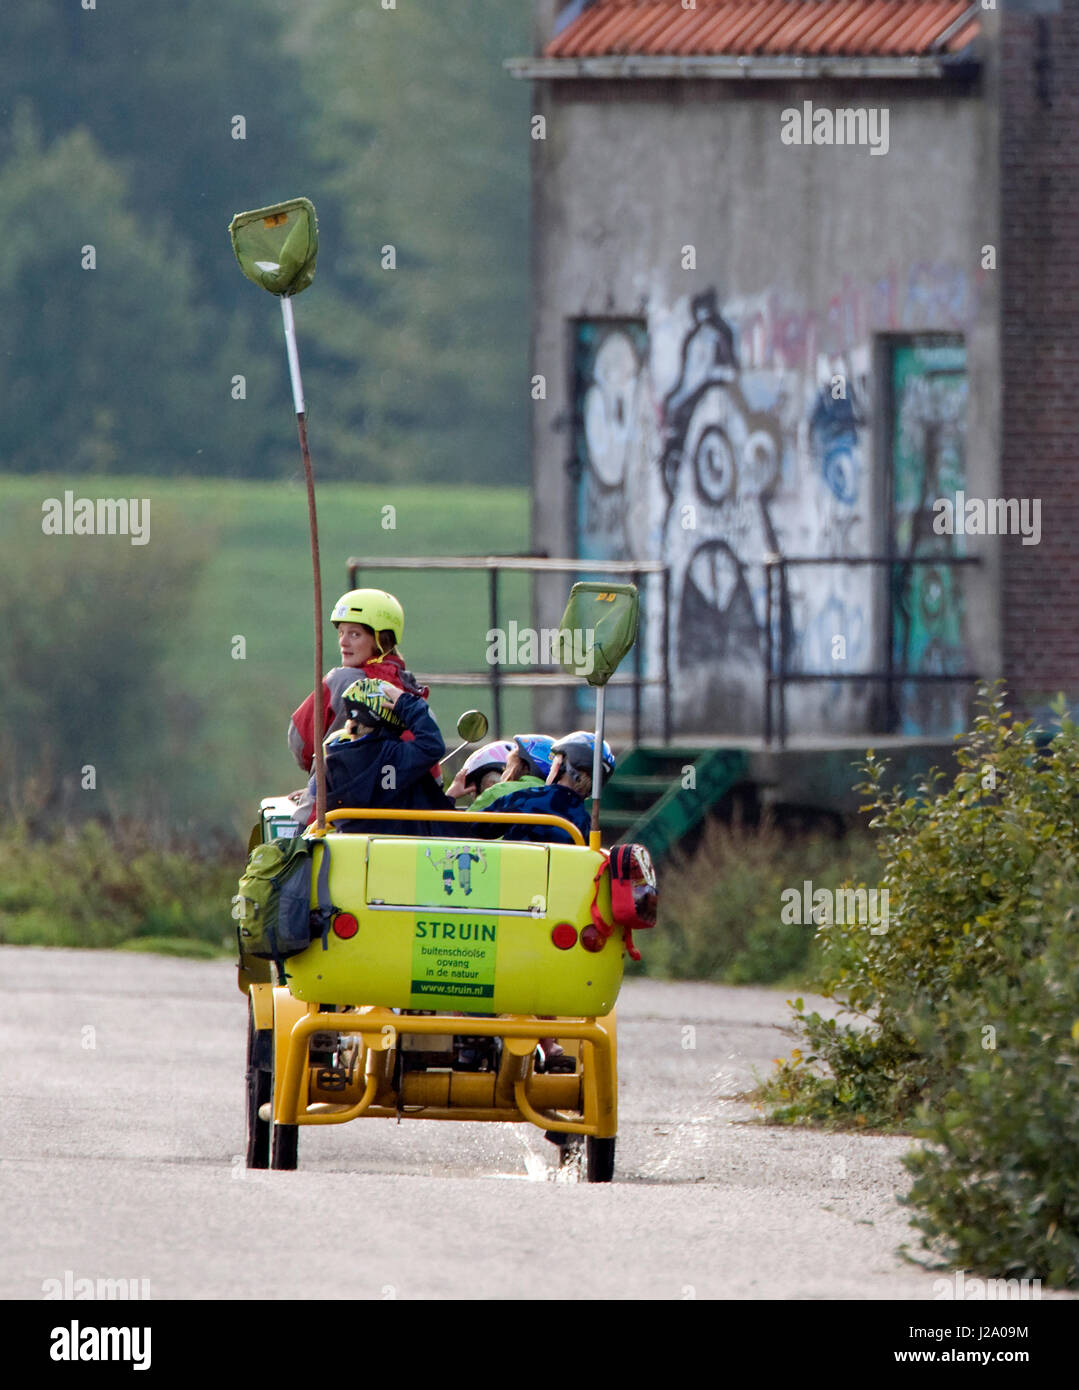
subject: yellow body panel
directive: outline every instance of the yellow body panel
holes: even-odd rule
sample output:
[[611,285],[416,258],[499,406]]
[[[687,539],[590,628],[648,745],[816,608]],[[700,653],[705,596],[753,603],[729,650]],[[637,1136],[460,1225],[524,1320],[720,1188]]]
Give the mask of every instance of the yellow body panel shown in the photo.
[[[621,987],[624,947],[619,934],[612,935],[598,952],[587,952],[579,943],[564,951],[553,944],[553,926],[567,921],[579,931],[590,925],[595,874],[603,861],[598,852],[579,846],[329,832],[324,841],[332,855],[328,887],[334,908],[355,915],[360,928],[350,939],[340,939],[333,931],[284,963],[289,990],[297,999],[339,1005],[362,1003],[409,1009],[595,1017],[610,1013]],[[610,922],[610,881],[605,873],[599,883],[598,908]],[[313,871],[312,902],[316,903],[317,862]]]
[[273,1000],[273,984],[266,982],[253,982],[250,987],[249,993],[253,1014],[255,1028],[259,1030],[267,1030],[272,1029],[274,1021]]

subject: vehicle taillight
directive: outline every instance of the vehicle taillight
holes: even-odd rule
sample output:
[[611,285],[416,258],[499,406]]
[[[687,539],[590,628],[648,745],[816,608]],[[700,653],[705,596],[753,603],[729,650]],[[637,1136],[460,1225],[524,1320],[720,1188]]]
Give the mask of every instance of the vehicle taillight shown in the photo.
[[332,928],[336,936],[342,939],[351,939],[358,931],[358,921],[352,913],[339,913],[333,919]]
[[558,924],[552,929],[551,936],[554,945],[561,950],[571,949],[577,943],[577,929],[570,923],[564,922]]
[[599,952],[603,947],[606,940],[594,925],[588,925],[580,932],[580,943],[583,948],[591,952]]

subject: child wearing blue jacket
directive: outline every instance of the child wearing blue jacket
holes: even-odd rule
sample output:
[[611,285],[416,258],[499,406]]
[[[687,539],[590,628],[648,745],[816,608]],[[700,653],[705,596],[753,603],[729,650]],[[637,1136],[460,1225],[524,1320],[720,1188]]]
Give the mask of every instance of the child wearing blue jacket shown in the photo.
[[[492,808],[499,811],[550,814],[560,816],[577,826],[587,840],[592,820],[584,802],[591,795],[595,736],[587,731],[577,731],[552,744],[551,766],[546,785],[515,791],[499,800]],[[571,836],[557,826],[526,824],[507,826],[501,838],[508,840],[528,840],[552,843],[571,843]],[[601,756],[601,779],[606,780],[615,769],[615,759],[609,746],[604,740]]]
[[[453,809],[453,802],[448,799],[430,771],[446,751],[444,741],[424,699],[380,680],[362,679],[353,683],[341,696],[346,726],[325,740],[327,811],[345,808],[389,808],[429,810]],[[347,820],[336,824],[337,830],[365,833],[431,835],[432,824],[423,820]],[[315,793],[313,777],[306,794],[313,805]],[[407,729],[413,735],[409,741],[400,737]]]
[[[507,812],[550,814],[562,817],[578,827],[587,842],[592,820],[584,802],[591,795],[595,740],[594,735],[586,731],[577,731],[553,743],[550,749],[550,768],[545,785],[517,790],[499,799],[490,809]],[[561,844],[572,843],[569,833],[557,826],[525,823],[506,825],[502,836],[504,840],[522,840]],[[575,1063],[554,1037],[540,1038],[538,1070],[550,1073],[573,1072]],[[605,740],[601,752],[601,785],[615,770],[615,757]],[[559,1143],[559,1136],[548,1133],[547,1138]]]

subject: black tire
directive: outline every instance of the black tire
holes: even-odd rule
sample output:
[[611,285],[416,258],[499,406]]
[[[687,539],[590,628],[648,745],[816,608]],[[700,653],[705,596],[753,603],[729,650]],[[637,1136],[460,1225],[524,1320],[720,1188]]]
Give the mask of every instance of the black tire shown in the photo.
[[615,1137],[603,1138],[586,1135],[585,1152],[585,1175],[588,1183],[611,1182],[613,1178],[615,1159]]
[[273,1125],[270,1167],[275,1170],[293,1171],[297,1168],[298,1146],[298,1125]]
[[[283,1125],[271,1123],[270,1152],[270,1169],[282,1171],[292,1171],[297,1168],[298,1146],[298,1125]],[[273,1085],[273,1060],[271,1060],[271,1096]]]
[[265,1169],[269,1166],[271,1122],[259,1118],[260,1107],[270,1101],[272,1093],[272,1029],[259,1030],[255,1028],[253,1008],[249,1005],[246,1085],[247,1125],[246,1167],[254,1169]]

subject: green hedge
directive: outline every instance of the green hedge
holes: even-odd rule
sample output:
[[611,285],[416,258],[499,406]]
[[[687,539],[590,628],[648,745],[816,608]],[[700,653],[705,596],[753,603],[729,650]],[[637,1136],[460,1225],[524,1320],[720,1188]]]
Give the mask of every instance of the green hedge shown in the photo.
[[201,943],[204,950],[225,952],[234,948],[229,905],[246,858],[243,844],[221,843],[211,848],[163,843],[135,824],[109,827],[93,820],[46,841],[17,826],[7,829],[0,841],[6,871],[0,879],[0,943],[73,947],[159,946],[163,938],[185,954],[193,953],[176,942]]
[[780,1066],[761,1094],[778,1105],[774,1119],[906,1128],[930,1142],[907,1161],[916,1179],[909,1198],[929,1247],[978,1270],[1079,1284],[1079,1180],[1073,1159],[1079,1140],[1079,976],[1074,965],[1079,893],[1079,729],[1059,704],[1059,730],[1050,741],[1011,715],[997,689],[982,691],[982,711],[959,749],[957,774],[949,785],[936,773],[911,797],[883,790],[883,764],[872,757],[866,767],[885,867],[881,881],[890,891],[890,924],[885,935],[835,926],[818,930],[819,988],[857,1020],[846,1024],[795,1008],[807,1045]]

